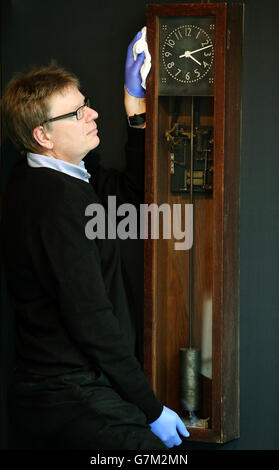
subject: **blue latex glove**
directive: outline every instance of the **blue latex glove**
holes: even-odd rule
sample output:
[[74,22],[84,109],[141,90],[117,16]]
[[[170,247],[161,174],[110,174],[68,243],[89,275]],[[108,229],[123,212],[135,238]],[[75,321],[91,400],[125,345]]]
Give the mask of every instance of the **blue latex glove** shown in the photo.
[[125,68],[125,85],[128,92],[131,95],[138,98],[144,98],[146,95],[145,91],[141,84],[142,79],[141,77],[140,70],[144,62],[145,56],[144,52],[140,53],[134,61],[133,46],[136,41],[140,39],[142,35],[141,31],[139,31],[132,41],[128,47]]
[[170,447],[181,445],[182,441],[177,431],[184,437],[189,437],[189,433],[186,427],[183,422],[175,412],[165,406],[164,406],[161,414],[158,419],[149,425],[151,427],[151,431],[164,442],[167,447],[172,448]]

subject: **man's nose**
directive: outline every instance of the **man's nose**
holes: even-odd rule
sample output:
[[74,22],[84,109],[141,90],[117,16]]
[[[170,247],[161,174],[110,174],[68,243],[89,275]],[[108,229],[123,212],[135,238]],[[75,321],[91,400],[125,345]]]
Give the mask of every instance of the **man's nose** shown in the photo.
[[85,113],[86,121],[95,120],[98,118],[98,113],[94,109],[90,107],[86,107],[85,109]]

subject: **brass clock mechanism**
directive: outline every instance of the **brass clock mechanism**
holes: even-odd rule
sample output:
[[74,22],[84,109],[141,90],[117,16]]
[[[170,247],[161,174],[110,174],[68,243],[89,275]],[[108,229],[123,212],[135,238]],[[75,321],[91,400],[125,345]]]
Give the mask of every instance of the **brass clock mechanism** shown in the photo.
[[172,193],[189,192],[192,186],[194,192],[211,192],[213,187],[213,126],[201,126],[196,122],[193,127],[181,122],[175,122],[170,129],[165,132],[166,139],[169,145],[170,159],[171,189]]

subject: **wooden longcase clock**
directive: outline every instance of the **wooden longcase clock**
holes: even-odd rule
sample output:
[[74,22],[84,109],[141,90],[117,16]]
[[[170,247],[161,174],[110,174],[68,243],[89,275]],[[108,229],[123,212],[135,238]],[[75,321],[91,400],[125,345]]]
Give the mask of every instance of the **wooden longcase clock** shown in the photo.
[[[157,206],[160,219],[157,238],[150,235],[145,243],[144,369],[158,398],[182,417],[190,431],[190,439],[211,442],[224,442],[239,437],[238,327],[239,321],[239,247],[238,243],[241,87],[241,77],[243,5],[224,3],[189,4],[151,4],[147,6],[147,36],[152,65],[147,84],[146,174],[145,185],[145,203]],[[180,209],[180,237],[173,231],[165,237],[162,226],[168,222],[173,229],[174,207]],[[164,220],[165,212],[158,209],[168,207],[168,221]],[[189,243],[191,236],[192,225],[193,243]]]

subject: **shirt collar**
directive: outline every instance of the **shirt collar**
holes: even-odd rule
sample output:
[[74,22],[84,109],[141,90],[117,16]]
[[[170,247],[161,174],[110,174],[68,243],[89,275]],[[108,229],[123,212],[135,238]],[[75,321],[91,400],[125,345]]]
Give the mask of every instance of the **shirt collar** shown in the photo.
[[91,176],[92,175],[86,171],[85,165],[83,160],[77,165],[52,157],[39,154],[31,153],[27,153],[27,157],[28,165],[34,168],[45,167],[53,169],[69,175],[82,180],[88,183]]

